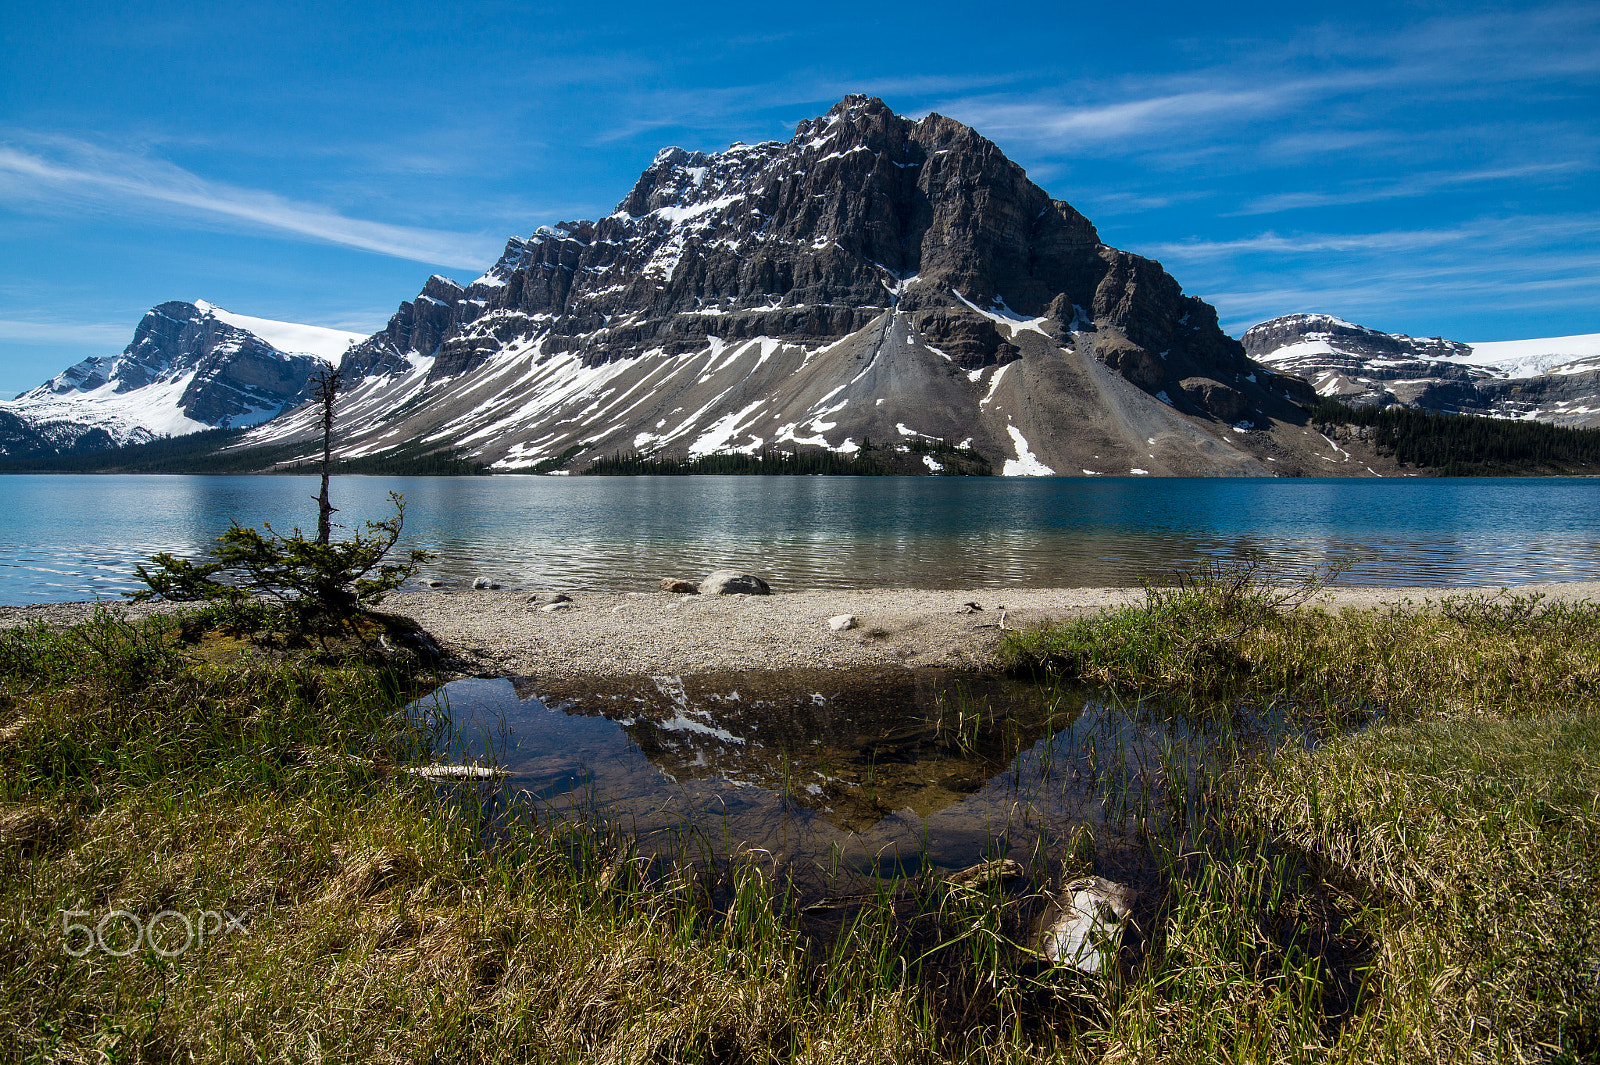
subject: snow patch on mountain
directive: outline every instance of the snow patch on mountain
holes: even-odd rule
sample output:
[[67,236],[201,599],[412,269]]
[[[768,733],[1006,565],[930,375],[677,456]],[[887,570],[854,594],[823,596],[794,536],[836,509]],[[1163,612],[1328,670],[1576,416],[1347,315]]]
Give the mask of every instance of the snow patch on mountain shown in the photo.
[[[1006,428],[1015,448],[1016,458],[1005,460],[1002,472],[1004,476],[1055,476],[1055,470],[1041,462],[1034,454],[1026,438],[1015,426],[1008,423]],[[1092,471],[1084,470],[1085,475],[1089,475]]]
[[1455,361],[1484,367],[1510,378],[1533,377],[1549,373],[1571,374],[1600,368],[1600,333],[1562,337],[1512,341],[1468,343],[1472,353]]
[[193,305],[204,313],[208,313],[219,320],[257,336],[285,354],[304,354],[313,356],[336,366],[349,348],[366,340],[368,335],[325,327],[285,322],[236,314],[202,300],[196,300]]
[[[180,436],[214,427],[185,415],[179,403],[195,377],[193,372],[120,393],[117,381],[109,381],[92,390],[61,396],[41,387],[4,404],[5,408],[65,445],[91,428],[103,429],[117,445],[144,443],[160,437]],[[278,412],[275,408],[241,425],[254,425]]]

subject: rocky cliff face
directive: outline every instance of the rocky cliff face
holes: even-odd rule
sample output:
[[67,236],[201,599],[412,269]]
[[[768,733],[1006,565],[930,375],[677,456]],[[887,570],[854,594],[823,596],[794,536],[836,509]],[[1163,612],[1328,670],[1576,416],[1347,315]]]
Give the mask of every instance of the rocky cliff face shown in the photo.
[[1326,315],[1302,314],[1273,319],[1249,329],[1242,339],[1247,352],[1261,363],[1310,380],[1319,395],[1355,405],[1404,405],[1423,409],[1540,420],[1570,426],[1600,426],[1600,335],[1479,344],[1385,333]]
[[[370,455],[408,444],[455,448],[509,470],[562,460],[573,468],[618,449],[692,455],[779,446],[855,451],[865,443],[934,436],[979,450],[1009,472],[1267,473],[1266,433],[1297,421],[1304,383],[1264,371],[1219,327],[1212,307],[1189,295],[1154,261],[1106,246],[1085,216],[1047,194],[978,132],[940,115],[910,121],[874,98],[854,96],[799,126],[790,141],[734,145],[714,155],[664,148],[610,216],[562,223],[509,241],[501,259],[470,285],[435,276],[374,335],[347,355],[346,456]],[[296,415],[259,430],[259,441],[311,440],[310,415]]]
[[232,316],[209,305],[174,301],[156,306],[143,317],[128,348],[117,356],[88,358],[35,389],[0,405],[8,430],[0,434],[0,453],[12,457],[88,450],[135,443],[217,427],[246,427],[270,419],[301,400],[308,373],[325,362],[311,355],[285,353],[252,332],[226,320]]

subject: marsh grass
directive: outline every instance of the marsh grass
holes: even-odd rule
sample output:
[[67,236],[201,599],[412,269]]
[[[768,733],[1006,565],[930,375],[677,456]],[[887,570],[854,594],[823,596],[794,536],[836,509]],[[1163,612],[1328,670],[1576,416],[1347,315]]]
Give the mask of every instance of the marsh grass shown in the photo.
[[[1600,1059],[1600,637],[1600,605],[1547,603],[1539,595],[1455,596],[1436,604],[1395,603],[1379,609],[1326,612],[1309,596],[1294,602],[1252,575],[1237,585],[1215,581],[1154,590],[1142,606],[1014,636],[1007,648],[1014,666],[1130,692],[1181,692],[1198,705],[1276,707],[1296,726],[1282,740],[1221,771],[1165,851],[1189,848],[1199,876],[1173,865],[1161,944],[1118,1015],[1123,1026],[1147,1018],[1148,1046],[1164,1059],[1230,1048],[1229,1058],[1279,1060],[1312,1057],[1455,1061],[1590,1061]],[[1313,950],[1274,948],[1286,968],[1244,998],[1276,985],[1272,1010],[1206,1009],[1249,986],[1250,939],[1266,945],[1285,899]],[[1276,1030],[1299,1011],[1308,1019],[1291,1039]],[[1153,1021],[1160,1009],[1193,1019],[1177,1027]],[[1176,1001],[1154,993],[1162,987],[1185,986]],[[1343,974],[1322,963],[1346,956]],[[1160,967],[1179,961],[1167,984]],[[1212,824],[1195,832],[1195,814]]]
[[[827,999],[769,881],[749,862],[731,867],[728,900],[713,907],[692,866],[667,883],[648,876],[614,840],[566,841],[508,823],[488,834],[472,788],[441,790],[397,769],[430,757],[438,727],[419,728],[401,711],[421,682],[353,659],[344,666],[261,657],[223,665],[195,656],[170,618],[134,626],[107,612],[77,630],[21,629],[0,634],[0,1038],[0,1057],[15,1061],[426,1060],[638,1061],[915,1060],[928,1052],[927,1033],[905,991],[835,975],[852,994]],[[116,910],[148,923],[157,913],[238,915],[244,926],[177,951],[171,938],[121,954],[68,951],[67,919],[94,926]],[[112,950],[128,948],[134,929],[120,917],[108,929]]]
[[[922,872],[812,918],[765,855],[686,831],[666,859],[604,821],[516,817],[513,797],[488,785],[431,785],[402,770],[433,756],[450,723],[403,712],[430,680],[364,657],[298,658],[186,639],[181,618],[131,625],[108,613],[77,629],[0,632],[0,1058],[18,1061],[1116,1061],[1578,1061],[1595,1059],[1600,816],[1594,610],[1489,602],[1335,615],[1260,598],[1246,581],[1227,603],[1196,587],[1059,633],[1018,634],[1017,659],[1128,692],[1077,718],[1051,755],[1010,770],[1078,779],[1098,819],[1072,829],[1059,868],[1029,859],[1030,879],[957,885]],[[1120,953],[1104,977],[1051,967],[1031,951],[1047,887],[1138,867],[1142,892]],[[240,914],[244,926],[167,957],[149,945],[123,956],[65,950],[63,910],[91,924],[112,911]],[[1006,727],[956,696],[938,711],[952,746],[986,744]]]

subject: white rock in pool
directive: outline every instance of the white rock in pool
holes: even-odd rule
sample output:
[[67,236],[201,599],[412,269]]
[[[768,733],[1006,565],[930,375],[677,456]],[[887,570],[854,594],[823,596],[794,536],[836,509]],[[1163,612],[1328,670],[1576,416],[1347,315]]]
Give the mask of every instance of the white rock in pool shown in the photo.
[[1053,901],[1045,919],[1040,950],[1050,961],[1086,972],[1100,972],[1115,955],[1136,896],[1133,889],[1099,877],[1088,877],[1068,883]]

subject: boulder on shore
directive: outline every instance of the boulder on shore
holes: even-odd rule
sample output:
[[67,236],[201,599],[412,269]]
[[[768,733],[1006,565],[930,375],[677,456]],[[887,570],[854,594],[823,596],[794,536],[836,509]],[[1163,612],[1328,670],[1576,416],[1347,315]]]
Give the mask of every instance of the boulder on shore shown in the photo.
[[663,578],[660,583],[660,590],[667,593],[699,594],[699,586],[694,582],[686,580],[670,578]]
[[708,574],[700,583],[699,590],[701,594],[741,594],[764,595],[770,594],[770,588],[766,582],[758,576],[729,569],[719,569]]

